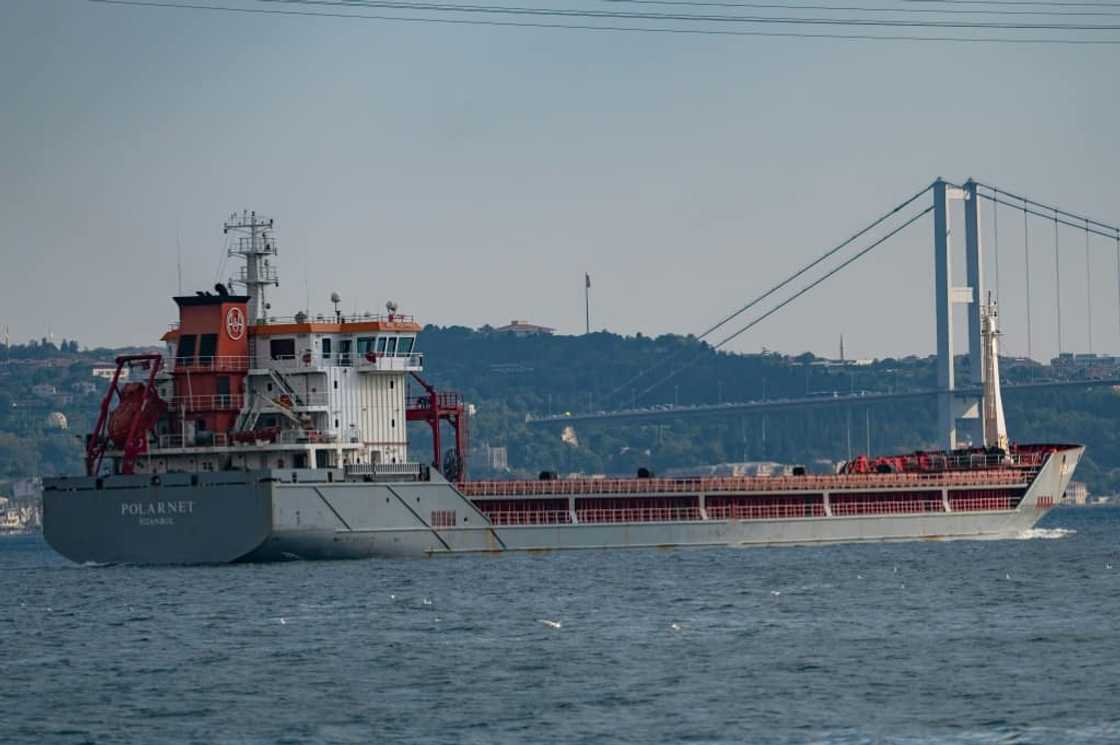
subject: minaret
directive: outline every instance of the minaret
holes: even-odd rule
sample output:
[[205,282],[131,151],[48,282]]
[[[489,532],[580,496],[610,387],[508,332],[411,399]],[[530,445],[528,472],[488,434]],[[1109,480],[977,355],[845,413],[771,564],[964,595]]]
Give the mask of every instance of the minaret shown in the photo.
[[272,234],[273,219],[256,215],[255,211],[244,211],[240,214],[234,213],[224,225],[224,233],[233,232],[239,234],[234,245],[229,247],[227,252],[229,256],[240,256],[245,259],[245,266],[241,267],[239,275],[230,279],[231,284],[244,286],[250,299],[248,305],[249,322],[254,325],[267,318],[266,286],[278,286],[278,277],[274,268],[269,263],[268,257],[277,254],[275,239]]
[[1008,451],[1009,443],[1001,397],[998,362],[998,311],[989,291],[988,303],[981,307],[981,331],[984,374],[983,389],[983,437],[985,447],[993,447]]

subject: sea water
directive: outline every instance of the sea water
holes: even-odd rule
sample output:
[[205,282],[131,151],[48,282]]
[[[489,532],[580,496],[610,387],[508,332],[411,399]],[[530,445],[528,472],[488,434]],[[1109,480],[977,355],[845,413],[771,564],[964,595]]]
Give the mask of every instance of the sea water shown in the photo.
[[1120,743],[1120,508],[1062,508],[1016,540],[925,542],[786,548],[611,551],[175,568],[76,566],[55,555],[39,537],[0,538],[0,743],[756,743]]

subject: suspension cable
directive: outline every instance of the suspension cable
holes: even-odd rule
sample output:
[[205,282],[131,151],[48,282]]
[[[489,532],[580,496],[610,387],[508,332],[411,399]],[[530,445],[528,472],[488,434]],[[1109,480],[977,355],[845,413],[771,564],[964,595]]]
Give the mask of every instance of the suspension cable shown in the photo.
[[[783,280],[696,336],[696,341],[702,341],[716,331],[808,272],[904,209],[929,191],[932,185],[928,185],[839,244]],[[644,369],[608,393],[605,400],[609,401],[646,375],[678,359],[688,349],[682,348],[665,358]]]
[[[1048,212],[1053,212],[1066,217],[1071,218],[1079,222],[1083,221],[1089,224],[1107,230],[1107,237],[1112,237],[1112,232],[1120,229],[1116,226],[1075,213],[1036,201],[984,183],[977,182],[977,186],[999,193],[1018,202],[1022,202],[1024,206],[1030,205]],[[1078,228],[1082,226],[1066,223]],[[993,198],[984,194],[988,199]]]
[[[775,313],[807,293],[867,254],[923,217],[933,211],[934,207],[931,205],[887,233],[843,262],[764,313],[712,346],[713,351],[718,350]],[[642,397],[658,387],[664,384],[705,356],[701,353],[695,356],[683,366],[673,371],[667,376],[640,392],[636,398]]]
[[[1089,225],[1098,227],[1086,227],[1084,222],[1086,218],[1079,216],[1068,219],[1057,219],[1060,224],[1080,230],[1087,230],[1094,234],[1111,239],[1119,228],[1089,219]],[[1025,206],[1033,203],[1028,200],[1021,205],[999,199],[992,195],[978,192],[978,196],[992,202],[997,202],[1002,205],[1018,209],[1022,209],[1032,215],[1049,220],[1054,219],[1053,212],[1055,208],[1039,207],[1052,211],[1050,213],[1042,212]],[[1016,197],[1006,192],[1002,192],[1003,196],[1022,201],[1021,197]],[[1061,210],[1056,210],[1060,215],[1068,214]],[[1079,222],[1071,222],[1075,219]]]

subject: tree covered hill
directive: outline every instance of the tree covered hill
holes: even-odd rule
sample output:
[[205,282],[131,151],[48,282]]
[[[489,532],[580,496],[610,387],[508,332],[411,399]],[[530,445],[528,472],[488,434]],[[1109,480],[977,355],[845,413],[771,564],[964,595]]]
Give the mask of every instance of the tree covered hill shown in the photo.
[[[512,474],[531,477],[540,471],[629,474],[644,466],[659,470],[732,461],[765,460],[807,463],[817,459],[842,460],[853,454],[869,449],[878,453],[938,447],[934,400],[902,401],[846,409],[834,408],[762,415],[732,415],[671,420],[659,425],[579,425],[574,428],[575,442],[563,442],[558,429],[527,426],[525,415],[576,413],[640,406],[705,404],[850,392],[927,389],[936,386],[932,357],[875,360],[868,364],[841,365],[806,354],[791,357],[774,352],[746,355],[717,351],[694,338],[674,335],[625,337],[604,332],[580,336],[516,336],[484,329],[428,326],[419,341],[428,377],[439,388],[458,389],[478,408],[471,427],[472,445],[506,446]],[[1012,440],[1084,442],[1090,450],[1078,474],[1098,494],[1120,490],[1120,436],[1114,429],[1120,413],[1120,397],[1110,389],[1050,392],[1007,392],[1005,406]],[[1048,369],[1034,363],[1007,360],[1003,376],[1014,381],[1052,375]],[[417,430],[414,448],[426,448],[425,432]],[[967,374],[967,358],[958,358],[958,375]],[[497,475],[476,467],[474,475]]]
[[[809,463],[816,459],[843,460],[861,452],[903,451],[937,446],[933,400],[809,411],[669,420],[658,425],[576,426],[565,441],[558,429],[527,426],[526,415],[562,414],[677,403],[685,405],[831,394],[835,392],[903,390],[934,387],[932,358],[883,359],[860,365],[838,365],[807,354],[792,357],[774,352],[746,355],[716,351],[694,338],[674,335],[628,337],[602,332],[581,336],[516,336],[483,329],[428,326],[422,333],[417,346],[425,355],[425,377],[441,389],[462,391],[477,411],[471,422],[471,440],[477,451],[485,445],[507,447],[510,471],[474,467],[475,476],[535,476],[539,471],[632,474],[641,466],[659,470],[732,461],[757,460]],[[76,342],[43,342],[0,349],[0,479],[80,471],[82,436],[91,429],[106,381],[92,376],[92,368],[130,350],[79,350]],[[1013,440],[1084,442],[1090,451],[1078,474],[1096,494],[1120,491],[1120,397],[1109,388],[1076,391],[1010,392],[1004,397]],[[414,423],[409,430],[416,459],[430,457],[426,427]],[[1005,364],[1005,376],[1012,378],[1051,374],[1036,364]],[[61,430],[55,412],[63,414],[68,428]]]

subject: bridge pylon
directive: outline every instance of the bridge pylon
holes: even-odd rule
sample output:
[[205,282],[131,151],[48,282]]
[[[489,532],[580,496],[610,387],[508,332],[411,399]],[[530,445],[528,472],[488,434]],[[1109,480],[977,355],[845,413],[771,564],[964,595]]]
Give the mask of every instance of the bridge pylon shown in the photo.
[[[939,429],[942,434],[942,446],[950,450],[958,447],[958,426],[965,421],[973,442],[983,442],[983,431],[981,398],[972,392],[983,388],[984,376],[980,296],[983,289],[983,273],[980,237],[980,213],[975,181],[969,179],[963,187],[956,187],[939,178],[933,183],[934,221],[935,300]],[[967,305],[968,311],[969,393],[957,390],[954,366],[954,320],[953,307],[959,304]],[[952,249],[949,206],[954,201],[964,202],[966,286],[953,286]]]

